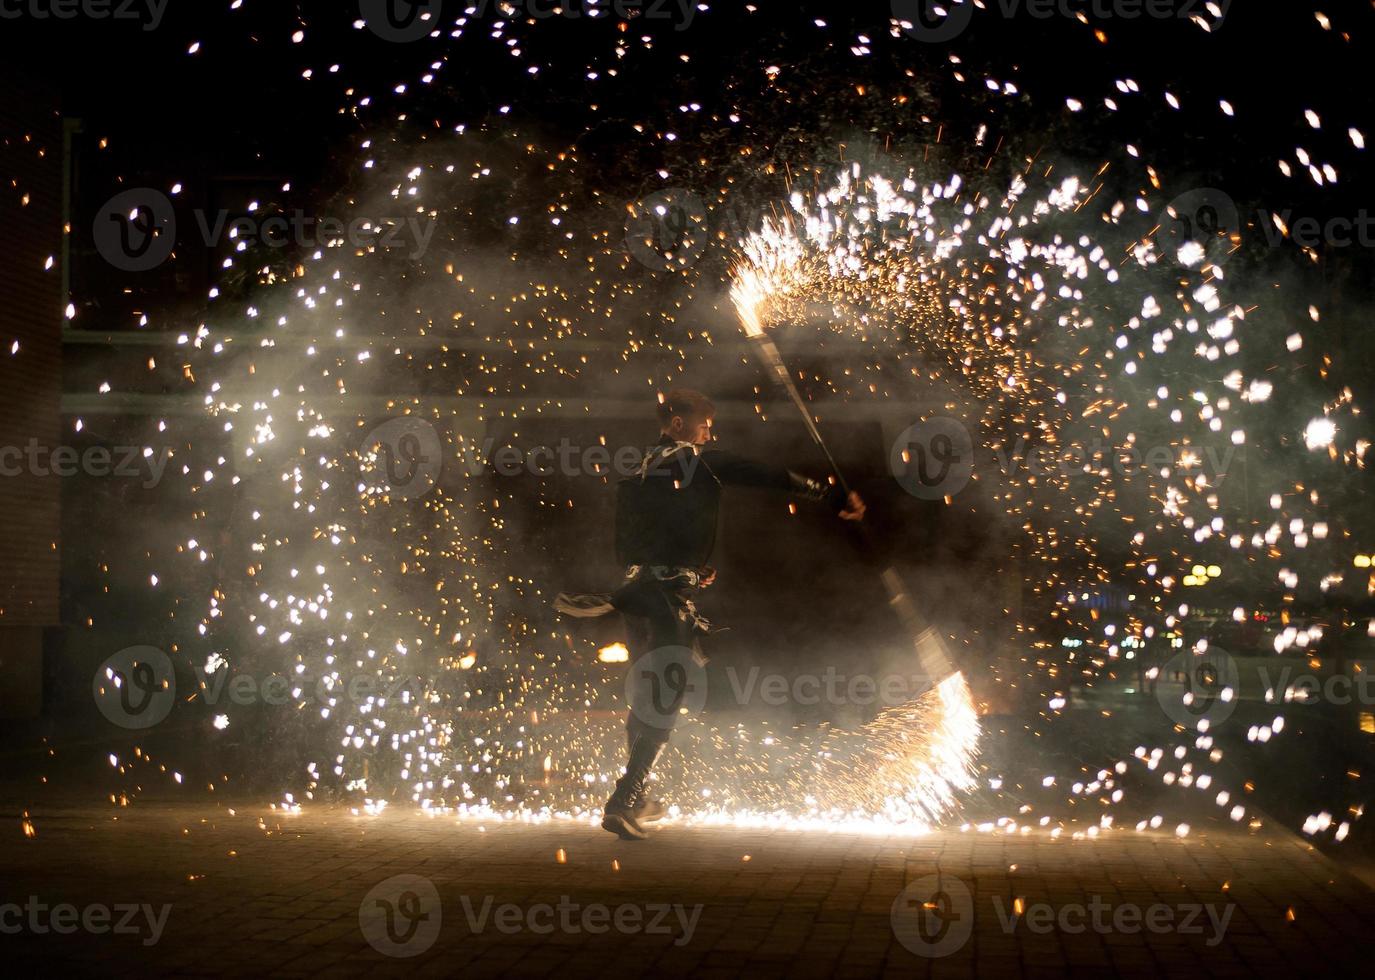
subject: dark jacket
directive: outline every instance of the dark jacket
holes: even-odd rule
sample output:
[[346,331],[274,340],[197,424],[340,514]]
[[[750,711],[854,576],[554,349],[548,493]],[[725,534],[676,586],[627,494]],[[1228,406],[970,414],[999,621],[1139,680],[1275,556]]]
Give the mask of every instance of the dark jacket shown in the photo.
[[840,488],[810,479],[777,465],[753,461],[722,450],[700,448],[687,443],[676,443],[666,435],[645,454],[638,474],[622,480],[618,486],[616,525],[617,558],[623,565],[664,566],[696,569],[708,564],[715,542],[721,489],[727,485],[781,490],[816,501],[826,500],[838,511],[844,506],[844,495]]

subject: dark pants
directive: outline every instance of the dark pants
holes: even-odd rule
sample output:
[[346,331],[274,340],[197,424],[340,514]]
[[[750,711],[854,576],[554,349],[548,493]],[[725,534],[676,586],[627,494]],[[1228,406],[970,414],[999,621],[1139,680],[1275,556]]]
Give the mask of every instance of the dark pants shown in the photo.
[[637,738],[661,746],[668,742],[685,700],[699,691],[705,698],[705,677],[698,645],[699,628],[686,606],[698,589],[677,581],[663,581],[644,576],[625,586],[614,595],[611,602],[626,617],[628,646],[631,662],[626,686],[630,708],[627,717],[627,741],[632,750]]

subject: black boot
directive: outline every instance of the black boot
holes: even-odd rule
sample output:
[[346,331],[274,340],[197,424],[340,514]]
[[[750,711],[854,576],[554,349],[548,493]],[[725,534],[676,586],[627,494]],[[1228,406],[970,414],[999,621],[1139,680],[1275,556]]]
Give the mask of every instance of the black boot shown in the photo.
[[[633,808],[633,818],[640,825],[660,820],[666,815],[667,809],[661,800],[650,798],[647,781],[639,797],[635,802]],[[633,746],[635,736],[629,729],[627,735],[627,746],[628,752]]]
[[603,829],[616,834],[626,840],[643,840],[648,836],[636,818],[635,811],[645,796],[645,785],[651,770],[665,743],[642,734],[632,739],[625,773],[617,783],[614,791],[604,808]]

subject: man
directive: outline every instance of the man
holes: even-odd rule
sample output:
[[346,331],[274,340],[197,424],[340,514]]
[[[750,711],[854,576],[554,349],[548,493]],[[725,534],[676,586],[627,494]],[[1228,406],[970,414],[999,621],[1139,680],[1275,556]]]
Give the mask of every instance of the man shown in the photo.
[[702,666],[698,637],[711,629],[695,608],[694,595],[714,581],[716,572],[708,565],[715,541],[721,488],[727,485],[775,489],[830,504],[842,519],[859,521],[866,509],[859,496],[769,463],[754,462],[720,450],[708,449],[715,408],[705,394],[680,388],[664,396],[658,408],[661,437],[644,455],[637,473],[619,483],[616,520],[616,557],[626,568],[625,585],[611,596],[559,596],[555,604],[559,611],[576,616],[598,615],[614,610],[627,617],[633,676],[629,685],[631,705],[627,720],[628,763],[604,809],[603,828],[628,840],[646,838],[643,824],[663,816],[663,806],[646,795],[647,778],[670,735],[691,682],[692,658]]

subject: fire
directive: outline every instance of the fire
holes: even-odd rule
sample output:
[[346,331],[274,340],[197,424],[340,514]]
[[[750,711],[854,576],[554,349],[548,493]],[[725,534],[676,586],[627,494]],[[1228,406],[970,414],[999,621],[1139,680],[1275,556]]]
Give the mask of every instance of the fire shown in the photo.
[[626,663],[629,659],[629,650],[623,643],[617,642],[598,649],[598,660],[603,663]]
[[[820,772],[817,808],[800,821],[845,819],[844,809],[859,806],[883,823],[930,826],[953,807],[958,794],[973,787],[973,764],[980,732],[977,711],[966,680],[947,662],[934,668],[947,675],[935,690],[911,702],[884,711],[861,732],[861,751],[849,755],[833,772]],[[774,302],[821,300],[844,292],[856,271],[851,248],[835,242],[839,229],[821,217],[806,217],[803,234],[791,218],[767,222],[741,244],[743,256],[732,268],[730,295],[745,333],[754,340],[764,339],[764,313]],[[887,182],[875,177],[870,184],[879,213],[886,214],[909,205]],[[763,343],[764,357],[791,389],[799,408],[803,406],[773,344]],[[805,218],[801,196],[793,195],[792,208]],[[749,818],[736,814],[725,818],[738,825]]]

